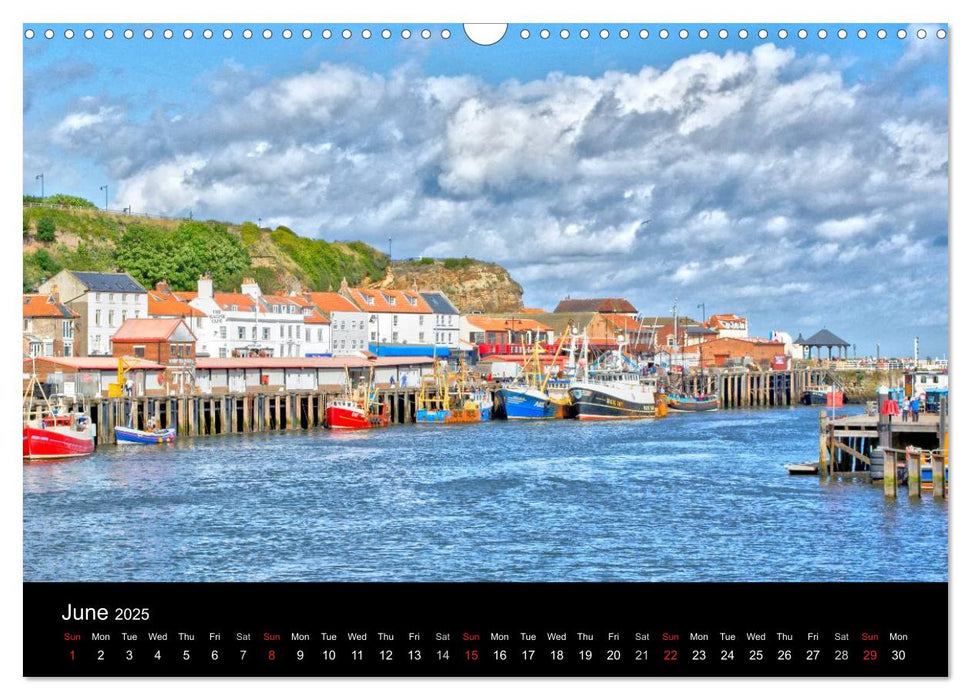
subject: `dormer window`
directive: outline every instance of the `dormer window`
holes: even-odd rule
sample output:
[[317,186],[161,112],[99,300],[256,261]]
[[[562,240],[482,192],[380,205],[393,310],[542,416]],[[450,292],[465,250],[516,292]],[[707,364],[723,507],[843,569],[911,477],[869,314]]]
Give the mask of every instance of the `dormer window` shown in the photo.
[[414,297],[407,295],[405,295],[405,297],[409,303],[413,307],[417,305],[417,299]]
[[238,305],[234,304],[230,305],[230,311],[236,312],[237,310],[238,312]]
[[274,304],[272,307],[273,314],[274,313],[279,313],[280,309],[279,304]]
[[372,305],[373,306],[375,302],[375,298],[373,296],[367,295],[363,295],[365,300],[368,305]]
[[388,304],[392,306],[396,304],[396,299],[386,294],[382,293],[382,295]]

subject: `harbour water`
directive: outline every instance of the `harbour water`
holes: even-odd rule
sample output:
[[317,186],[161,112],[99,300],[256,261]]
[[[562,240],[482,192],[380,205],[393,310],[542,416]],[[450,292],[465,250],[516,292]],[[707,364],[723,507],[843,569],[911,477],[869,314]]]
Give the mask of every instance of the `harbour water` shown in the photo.
[[412,425],[355,433],[319,430],[190,439],[157,448],[101,446],[94,455],[58,464],[24,464],[24,581],[943,581],[947,579],[947,505],[930,499],[889,501],[860,475],[825,483],[814,477],[789,477],[783,465],[817,457],[818,409],[801,407],[674,415],[659,421],[585,423],[569,420],[425,427]]

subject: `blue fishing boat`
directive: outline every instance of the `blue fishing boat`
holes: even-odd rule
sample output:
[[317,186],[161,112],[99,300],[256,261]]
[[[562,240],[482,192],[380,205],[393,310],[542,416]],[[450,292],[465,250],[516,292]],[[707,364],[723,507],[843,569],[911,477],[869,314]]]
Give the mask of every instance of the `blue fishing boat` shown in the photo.
[[719,409],[719,396],[715,394],[694,396],[682,394],[669,394],[667,397],[667,406],[669,410],[677,412],[696,412],[713,411]]
[[473,387],[469,381],[464,361],[460,372],[452,374],[445,370],[440,373],[436,366],[434,384],[423,383],[416,400],[415,420],[417,424],[440,424],[486,422],[491,419],[493,402],[488,392]]
[[[522,369],[512,383],[498,390],[496,395],[497,403],[497,414],[509,420],[531,420],[567,417],[571,402],[568,391],[570,381],[553,380],[553,375],[558,366],[556,360],[568,334],[564,332],[551,358],[547,358],[548,367],[544,367],[544,362],[540,356],[541,345],[538,340],[534,345],[531,358],[524,360]],[[572,320],[568,325],[572,327]]]
[[176,428],[170,428],[151,430],[145,431],[126,426],[115,426],[115,430],[116,441],[120,444],[124,443],[145,444],[160,444],[174,442],[176,438]]

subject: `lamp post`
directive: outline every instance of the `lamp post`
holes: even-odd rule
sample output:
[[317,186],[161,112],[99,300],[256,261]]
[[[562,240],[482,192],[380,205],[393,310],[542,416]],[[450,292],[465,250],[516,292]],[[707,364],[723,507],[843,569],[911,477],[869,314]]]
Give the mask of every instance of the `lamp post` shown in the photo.
[[258,217],[258,229],[262,229],[262,221],[261,217]]
[[703,325],[707,320],[706,309],[706,305],[703,301],[703,303],[697,305],[697,308],[700,308],[702,311],[702,315],[701,324]]
[[388,252],[389,262],[390,262],[392,258],[392,239],[389,235],[388,242],[388,248],[389,254]]
[[44,173],[36,175],[35,180],[40,180],[41,186],[41,200],[43,201],[45,197],[44,186]]
[[103,185],[98,189],[105,191],[105,211],[109,210],[108,209],[108,185],[107,184]]

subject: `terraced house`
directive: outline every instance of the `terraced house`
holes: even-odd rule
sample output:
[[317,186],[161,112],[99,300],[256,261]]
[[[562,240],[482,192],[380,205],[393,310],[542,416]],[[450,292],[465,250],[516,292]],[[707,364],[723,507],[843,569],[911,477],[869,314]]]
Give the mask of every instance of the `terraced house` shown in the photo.
[[370,345],[389,344],[430,344],[434,342],[435,325],[434,312],[419,292],[402,290],[355,288],[342,284],[340,293],[368,316],[367,322],[368,340]]
[[51,357],[69,357],[74,356],[75,332],[80,314],[73,311],[60,302],[57,290],[49,294],[23,295],[23,356],[28,357],[46,356]]
[[39,286],[39,292],[48,295],[56,291],[63,304],[79,314],[79,327],[73,350],[79,356],[111,356],[111,337],[128,318],[145,318],[148,314],[148,295],[146,290],[127,273],[108,273],[62,270]]

